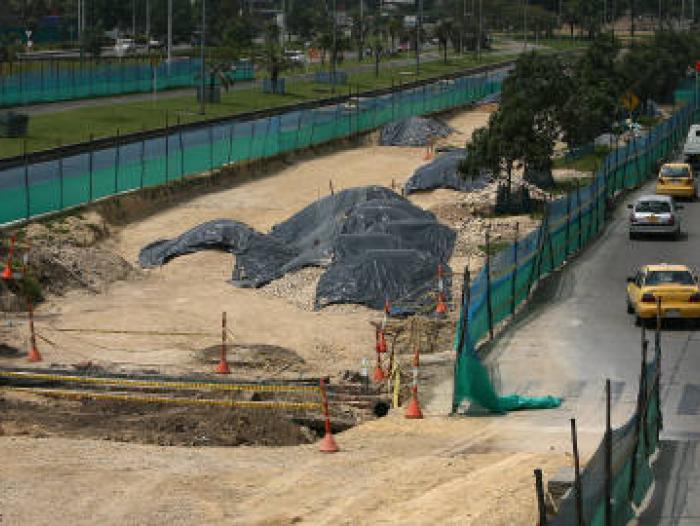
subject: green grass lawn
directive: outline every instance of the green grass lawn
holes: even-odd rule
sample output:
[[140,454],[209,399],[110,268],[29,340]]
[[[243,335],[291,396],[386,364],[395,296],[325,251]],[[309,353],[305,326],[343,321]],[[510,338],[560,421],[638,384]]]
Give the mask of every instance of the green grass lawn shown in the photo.
[[578,159],[568,160],[562,157],[554,160],[553,167],[555,169],[574,169],[583,172],[595,172],[602,163],[605,158],[610,151],[609,147],[603,146],[596,146],[594,151]]
[[[205,116],[199,113],[200,109],[194,95],[167,99],[101,105],[37,115],[30,118],[28,137],[21,139],[0,138],[0,158],[22,154],[26,142],[27,152],[52,148],[61,144],[69,144],[87,141],[92,135],[96,138],[112,136],[165,126],[166,116],[170,124],[193,122],[214,117],[231,116],[245,112],[328,97],[332,96],[331,86],[307,81],[297,81],[288,83],[286,95],[263,94],[257,87],[223,93],[221,104],[207,104]],[[414,66],[399,66],[389,63],[383,64],[377,78],[372,71],[353,73],[348,78],[353,90],[363,91],[390,86],[393,81],[397,86],[402,82],[432,77],[476,66],[508,60],[505,57],[486,54],[479,63],[473,56],[451,57],[446,65],[439,61],[422,63],[420,76],[416,76]],[[337,87],[336,94],[345,94],[349,89],[347,85]]]

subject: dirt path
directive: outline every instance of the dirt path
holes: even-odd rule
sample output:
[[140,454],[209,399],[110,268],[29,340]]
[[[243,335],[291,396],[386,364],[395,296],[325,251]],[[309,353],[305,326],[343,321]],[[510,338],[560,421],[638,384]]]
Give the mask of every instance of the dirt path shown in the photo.
[[103,525],[144,524],[152,525],[199,524],[281,525],[294,524],[409,524],[516,525],[535,524],[536,510],[532,471],[537,466],[551,474],[568,461],[561,444],[566,444],[566,436],[533,437],[531,431],[501,418],[465,419],[428,418],[422,421],[407,421],[396,414],[338,435],[342,451],[332,457],[318,452],[315,445],[286,448],[169,448],[118,443],[56,439],[0,438],[3,462],[0,466],[0,510],[4,524],[99,524]]

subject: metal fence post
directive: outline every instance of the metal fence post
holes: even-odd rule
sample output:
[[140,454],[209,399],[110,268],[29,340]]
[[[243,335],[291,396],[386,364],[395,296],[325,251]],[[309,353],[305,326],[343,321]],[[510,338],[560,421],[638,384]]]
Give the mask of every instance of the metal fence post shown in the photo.
[[489,339],[493,341],[493,312],[492,303],[491,280],[490,255],[490,230],[487,228],[485,235],[486,260],[485,264],[486,274],[487,302],[488,327],[489,331]]
[[565,257],[569,258],[570,252],[570,235],[571,213],[571,192],[568,192],[566,196],[566,202],[567,206],[566,213],[567,219],[565,233]]
[[511,279],[512,279],[511,288],[511,315],[514,316],[516,307],[517,284],[518,272],[518,260],[519,238],[519,224],[517,221],[515,224],[515,237],[513,245],[513,256],[514,262],[512,274]]
[[89,201],[87,202],[92,202],[93,198],[93,176],[94,156],[94,152],[95,148],[94,143],[94,136],[91,132],[90,137],[89,164]]
[[120,131],[118,127],[116,131],[115,142],[115,160],[114,183],[114,194],[118,193],[118,180],[119,176],[120,154]]
[[227,162],[230,165],[232,161],[234,133],[235,121],[232,121],[229,127],[229,144]]
[[[140,173],[140,188],[144,188],[145,176],[145,139],[142,134],[141,144],[140,157],[141,170]],[[145,132],[145,126],[142,130],[142,133]]]
[[613,526],[612,519],[612,439],[611,416],[611,384],[610,379],[606,379],[605,389],[606,403],[606,419],[605,442],[605,467],[604,490],[604,522],[605,526]]
[[210,172],[210,176],[213,175],[214,168],[213,149],[213,125],[209,124],[208,128],[209,148]]
[[576,514],[576,526],[584,526],[583,515],[583,508],[582,491],[580,471],[580,465],[579,452],[577,442],[577,436],[576,421],[573,417],[570,421],[571,426],[572,449],[574,461],[574,491]]
[[646,381],[647,355],[648,342],[646,338],[645,326],[642,323],[641,336],[641,361],[639,387],[636,411],[637,416],[635,424],[635,441],[632,454],[632,458],[628,496],[629,500],[633,499],[637,473],[636,466],[636,458],[638,454],[639,447],[640,433],[643,434],[645,446],[648,446],[648,439],[646,425],[647,401],[647,385]]
[[545,502],[542,469],[535,469],[534,471],[538,508],[538,526],[546,526],[547,522]]
[[26,219],[29,219],[31,215],[30,207],[31,203],[30,198],[29,172],[29,168],[27,154],[27,143],[26,138],[23,142],[23,151],[24,173],[25,197]]
[[578,243],[577,247],[578,251],[581,251],[583,247],[582,234],[582,221],[583,209],[581,201],[580,190],[580,183],[579,179],[576,179],[577,208],[576,212],[577,216],[578,228]]
[[[59,193],[59,205],[60,209],[63,209],[64,205],[64,157],[60,155],[58,160],[59,174],[59,186],[60,184]],[[59,149],[62,145],[61,140],[59,142]]]
[[167,184],[169,181],[169,141],[170,137],[169,130],[169,115],[166,109],[165,116],[165,180]]
[[458,335],[458,341],[456,349],[456,354],[453,375],[453,389],[451,414],[456,414],[458,409],[459,404],[456,399],[456,383],[458,376],[458,369],[464,343],[469,339],[469,319],[470,297],[470,272],[468,264],[464,271],[464,277],[462,289],[462,324],[461,329]]
[[183,180],[185,173],[185,163],[184,146],[182,129],[181,124],[181,120],[180,116],[177,117],[178,135],[178,144],[180,155],[180,179]]

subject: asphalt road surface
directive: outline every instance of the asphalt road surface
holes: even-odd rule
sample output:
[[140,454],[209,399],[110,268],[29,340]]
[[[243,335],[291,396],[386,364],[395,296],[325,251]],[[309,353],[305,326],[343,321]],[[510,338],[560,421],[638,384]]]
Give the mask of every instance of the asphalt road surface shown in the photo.
[[[626,204],[642,193],[653,193],[653,187],[648,185],[631,196],[613,212],[613,217],[599,238],[566,268],[547,283],[536,295],[531,314],[526,315],[495,347],[488,360],[494,369],[502,391],[530,395],[550,394],[563,396],[565,400],[561,408],[553,411],[529,412],[519,417],[540,429],[568,427],[568,418],[576,417],[581,436],[584,458],[591,453],[601,439],[605,421],[604,386],[606,377],[612,381],[612,403],[613,425],[621,425],[633,413],[639,384],[641,328],[634,326],[634,316],[626,313],[626,279],[639,265],[662,262],[687,264],[700,270],[700,203],[683,203],[682,224],[686,235],[679,241],[660,239],[628,240]],[[679,324],[664,328],[662,335],[662,398],[664,450],[657,469],[661,478],[657,483],[657,492],[644,524],[700,524],[700,458],[696,458],[700,436],[700,326]],[[653,334],[648,334],[650,346],[653,350]]]

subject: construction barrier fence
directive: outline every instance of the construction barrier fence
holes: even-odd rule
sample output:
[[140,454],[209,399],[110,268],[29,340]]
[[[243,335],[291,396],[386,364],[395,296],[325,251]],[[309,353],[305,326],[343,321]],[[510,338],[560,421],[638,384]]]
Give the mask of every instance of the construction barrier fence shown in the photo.
[[[659,382],[661,352],[660,339],[657,334],[653,361],[648,362],[644,351],[636,410],[630,419],[617,429],[607,425],[603,440],[580,474],[574,486],[564,497],[559,504],[556,516],[549,522],[553,526],[562,526],[579,524],[589,526],[610,526],[625,525],[636,516],[653,483],[654,477],[651,465],[651,457],[657,451],[662,423]],[[607,389],[610,397],[608,380]],[[608,403],[608,420],[610,408]]]
[[[201,82],[201,60],[196,58],[175,58],[169,63],[163,60],[154,61],[147,57],[142,58],[104,59],[82,61],[50,60],[10,64],[0,64],[0,107],[7,107],[131,93],[145,93],[175,88],[195,87]],[[226,74],[234,81],[253,80],[256,75],[251,62],[241,62]]]
[[506,400],[496,395],[487,373],[476,352],[478,343],[492,335],[496,326],[515,314],[517,308],[528,298],[533,287],[540,279],[559,267],[569,258],[583,249],[604,227],[607,202],[620,193],[638,187],[645,182],[659,161],[667,157],[685,138],[690,125],[695,119],[696,102],[691,100],[670,118],[652,128],[645,136],[632,138],[629,142],[609,153],[595,173],[589,186],[580,187],[555,200],[545,203],[544,217],[540,226],[525,237],[514,242],[496,254],[487,256],[486,263],[465,292],[455,341],[457,352],[454,382],[453,413],[465,401],[475,402],[491,411],[499,412],[533,406],[522,403],[522,399]]
[[434,82],[417,87],[396,90],[382,96],[352,99],[355,103],[345,102],[245,121],[235,120],[205,124],[200,127],[184,130],[180,128],[163,136],[127,142],[115,137],[112,145],[48,161],[22,164],[0,170],[0,224],[12,222],[66,209],[125,192],[169,183],[239,162],[261,159],[364,132],[396,120],[449,109],[477,102],[499,91],[506,72],[501,70]]

